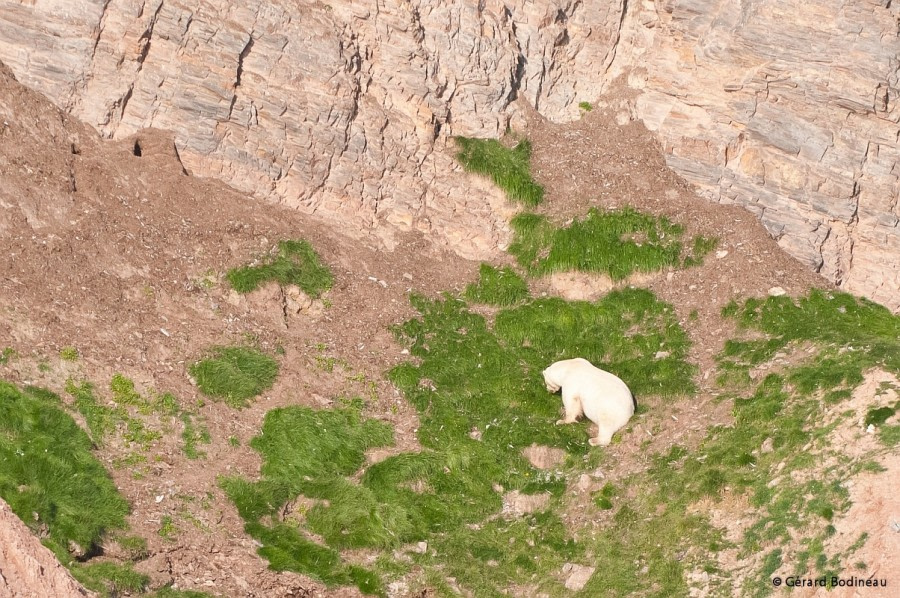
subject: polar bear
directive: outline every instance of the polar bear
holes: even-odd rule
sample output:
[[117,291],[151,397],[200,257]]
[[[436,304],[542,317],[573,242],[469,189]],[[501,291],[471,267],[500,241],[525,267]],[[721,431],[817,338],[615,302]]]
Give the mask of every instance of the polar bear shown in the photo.
[[636,406],[636,402],[628,386],[618,377],[595,366],[582,357],[554,362],[542,372],[548,392],[554,393],[562,389],[562,398],[565,411],[565,418],[557,421],[556,425],[574,423],[580,415],[584,415],[598,426],[597,436],[588,440],[591,446],[605,446],[609,444],[614,433],[624,427],[634,413]]

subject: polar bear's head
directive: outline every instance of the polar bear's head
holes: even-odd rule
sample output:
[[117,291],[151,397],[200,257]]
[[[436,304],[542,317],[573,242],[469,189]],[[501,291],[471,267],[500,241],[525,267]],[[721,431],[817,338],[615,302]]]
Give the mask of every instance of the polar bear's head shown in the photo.
[[555,380],[556,376],[554,375],[553,366],[551,366],[543,371],[543,375],[547,391],[551,393],[555,393],[559,391],[562,385]]

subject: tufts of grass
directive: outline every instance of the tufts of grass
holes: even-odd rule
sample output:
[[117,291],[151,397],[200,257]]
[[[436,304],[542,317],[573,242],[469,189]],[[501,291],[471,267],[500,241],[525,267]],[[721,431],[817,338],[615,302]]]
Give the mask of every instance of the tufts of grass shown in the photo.
[[[821,425],[828,404],[846,400],[863,377],[864,369],[877,366],[896,373],[900,351],[900,318],[869,302],[844,295],[815,291],[796,302],[784,297],[729,305],[725,315],[738,319],[745,331],[755,331],[728,342],[719,358],[722,370],[745,374],[739,395],[733,396],[733,423],[713,427],[695,452],[676,445],[667,453],[654,457],[650,468],[619,482],[629,497],[628,505],[617,506],[602,490],[594,499],[598,510],[614,510],[613,523],[597,536],[594,560],[598,570],[582,593],[587,596],[615,596],[631,594],[662,596],[686,594],[684,571],[700,569],[715,573],[715,554],[729,545],[722,533],[697,514],[696,504],[728,495],[746,497],[748,525],[737,545],[739,560],[763,554],[756,572],[743,572],[744,582],[739,588],[719,575],[709,578],[725,596],[737,591],[743,595],[768,595],[773,574],[788,567],[787,575],[837,575],[842,556],[826,554],[826,539],[836,532],[831,522],[850,506],[844,481],[857,472],[882,469],[874,461],[856,463],[837,454],[829,461],[828,433],[838,424]],[[776,353],[802,341],[814,349],[807,360],[754,383],[746,375],[749,367],[771,360]],[[889,409],[869,412],[872,422],[888,415]],[[660,535],[658,529],[678,530]],[[821,461],[831,462],[823,471]]]
[[135,571],[130,563],[122,565],[110,562],[90,564],[73,566],[70,570],[76,579],[88,589],[98,593],[104,598],[115,598],[126,593],[143,593],[150,581],[149,577]]
[[746,369],[772,359],[776,353],[804,342],[813,343],[822,348],[817,359],[798,369],[791,375],[791,382],[806,394],[820,390],[836,390],[843,386],[854,386],[861,382],[866,369],[876,366],[900,374],[900,319],[881,305],[843,293],[812,290],[808,296],[795,301],[787,296],[748,300],[742,305],[732,302],[723,309],[723,316],[735,319],[743,330],[753,329],[764,333],[765,339],[739,340],[728,341],[720,363],[735,370]]
[[129,418],[125,409],[119,406],[111,407],[100,403],[97,399],[93,385],[89,382],[85,381],[78,383],[70,379],[66,382],[65,389],[74,399],[74,407],[84,418],[90,432],[91,438],[96,445],[102,446],[108,436],[116,430],[120,423]]
[[169,393],[155,394],[152,398],[144,397],[135,388],[134,381],[117,372],[112,378],[110,384],[113,401],[119,405],[125,405],[136,408],[140,414],[145,415],[156,413],[166,416],[176,416],[180,410],[176,397]]
[[[681,265],[683,228],[663,217],[659,218],[627,208],[604,212],[592,208],[584,219],[573,221],[568,227],[556,228],[543,216],[531,213],[518,214],[511,222],[514,232],[514,239],[508,250],[533,277],[557,272],[574,271],[605,273],[615,280],[622,280],[634,272],[652,272],[668,267]],[[701,263],[703,251],[708,251],[710,242],[715,247],[715,242],[698,236],[694,241],[694,254],[686,265]]]
[[157,534],[165,540],[169,541],[173,541],[177,533],[177,527],[172,516],[168,515],[164,515],[160,521],[160,527]]
[[192,365],[189,370],[201,392],[211,397],[223,399],[232,407],[242,407],[247,405],[250,399],[254,398],[273,384],[279,370],[278,362],[257,350],[249,347],[215,347],[210,350],[211,356]]
[[[373,420],[362,420],[359,414],[360,403],[344,409],[317,411],[303,407],[289,407],[267,412],[261,435],[251,440],[251,446],[263,456],[262,479],[254,484],[239,478],[223,478],[221,485],[246,522],[246,531],[262,543],[259,553],[270,561],[273,570],[291,570],[311,576],[329,585],[357,585],[363,592],[380,593],[380,582],[372,572],[344,563],[335,548],[392,545],[396,542],[385,530],[393,515],[388,508],[380,509],[366,490],[346,479],[363,465],[366,449],[392,444],[393,440],[389,426]],[[318,505],[305,514],[310,529],[322,534],[329,546],[324,546],[305,537],[296,527],[278,520],[277,514],[300,494],[330,503]]]
[[5,382],[0,382],[0,495],[27,525],[43,529],[46,536],[43,541],[64,562],[71,560],[68,554],[70,543],[76,544],[88,555],[98,551],[102,537],[107,531],[125,528],[129,507],[104,468],[91,452],[92,444],[87,435],[63,409],[63,405],[57,396],[48,391],[31,387],[20,389]]
[[593,106],[590,102],[584,101],[578,103],[579,109],[585,112],[589,112],[593,110]]
[[[297,406],[269,412],[261,434],[250,443],[264,458],[259,482],[227,477],[220,482],[246,523],[246,530],[264,545],[260,551],[274,569],[298,571],[332,585],[355,584],[364,591],[379,591],[392,568],[383,562],[376,571],[355,568],[341,559],[341,549],[383,550],[387,555],[423,540],[435,551],[411,556],[433,586],[449,591],[448,571],[464,589],[477,595],[496,595],[517,580],[536,578],[544,590],[558,595],[563,587],[554,577],[564,562],[584,560],[584,549],[567,535],[560,517],[551,511],[515,521],[499,519],[505,491],[550,495],[551,500],[562,501],[567,477],[533,469],[521,452],[533,443],[566,449],[578,464],[589,449],[584,426],[554,426],[561,402],[546,392],[540,373],[550,361],[581,354],[608,369],[633,379],[635,392],[649,394],[665,389],[667,397],[691,391],[693,369],[684,362],[688,341],[672,309],[646,291],[629,290],[613,293],[596,303],[538,300],[501,310],[492,329],[484,317],[471,312],[464,301],[448,296],[436,301],[413,295],[412,302],[421,315],[395,329],[416,361],[398,365],[388,375],[418,411],[421,452],[396,454],[363,469],[365,450],[391,443],[389,426],[360,417],[361,402],[340,409],[318,411]],[[660,349],[671,353],[667,359],[654,359]]]
[[521,141],[512,149],[506,147],[497,140],[457,137],[456,141],[459,147],[456,157],[467,171],[490,176],[496,185],[505,192],[509,200],[531,207],[538,205],[543,200],[544,188],[532,179],[530,171],[531,145],[528,140]]
[[17,356],[17,352],[11,347],[5,347],[0,353],[0,365],[6,365],[13,358]]
[[866,414],[864,422],[866,426],[871,425],[881,425],[896,413],[897,407],[887,407],[875,408],[870,409]]
[[[430,566],[453,578],[473,596],[503,596],[501,590],[529,580],[536,580],[536,587],[527,595],[537,595],[543,592],[552,595],[565,595],[566,591],[561,583],[545,572],[561,570],[566,561],[580,561],[583,557],[583,551],[570,536],[560,519],[552,513],[541,512],[517,520],[495,519],[476,529],[465,527],[454,533],[438,536],[432,544],[436,557],[429,554],[415,558],[419,565]],[[444,578],[434,577],[438,590],[450,595],[455,594]]]
[[702,264],[707,255],[718,246],[719,239],[714,237],[695,236],[691,245],[691,254],[683,259],[683,267],[689,267]]
[[312,298],[317,298],[332,287],[334,279],[328,267],[322,264],[318,255],[306,240],[285,240],[278,243],[277,253],[264,259],[258,264],[231,269],[227,274],[228,281],[235,290],[241,293],[251,292],[267,282],[274,281],[283,286],[295,285]]
[[480,279],[478,283],[474,283],[467,286],[464,293],[465,299],[471,302],[500,306],[509,306],[523,301],[529,297],[529,291],[526,282],[510,268],[496,268],[482,262],[480,269]]
[[67,361],[74,362],[79,359],[79,353],[76,348],[71,346],[67,346],[62,348],[59,354],[61,359]]
[[150,554],[148,550],[146,539],[139,536],[121,536],[116,538],[116,543],[127,553],[129,560],[136,562],[147,558]]
[[211,440],[210,434],[207,427],[203,423],[195,427],[192,416],[188,413],[182,413],[182,420],[184,428],[182,433],[183,451],[188,458],[193,460],[206,457],[206,454],[197,448],[197,444],[210,444]]

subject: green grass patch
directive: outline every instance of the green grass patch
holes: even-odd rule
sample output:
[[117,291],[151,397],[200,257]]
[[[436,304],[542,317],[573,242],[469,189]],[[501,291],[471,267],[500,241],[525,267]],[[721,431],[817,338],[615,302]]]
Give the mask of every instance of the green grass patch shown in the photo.
[[146,539],[139,536],[120,536],[115,539],[117,543],[128,556],[129,560],[136,562],[147,558],[149,555]]
[[[399,541],[388,532],[398,513],[387,505],[378,505],[370,492],[363,486],[351,483],[346,477],[357,471],[363,463],[366,449],[392,444],[393,440],[389,426],[373,420],[363,420],[359,414],[359,404],[342,409],[318,411],[303,407],[290,407],[268,411],[261,435],[251,440],[251,446],[263,456],[262,479],[254,483],[238,478],[223,478],[221,485],[246,522],[246,531],[262,543],[259,554],[269,560],[271,569],[296,571],[318,579],[330,586],[356,585],[366,593],[379,593],[382,585],[372,572],[342,562],[338,548],[395,545]],[[312,499],[329,501],[328,507],[322,502],[300,516],[310,530],[323,535],[328,545],[321,545],[304,536],[298,528],[302,521],[279,522],[277,515],[287,503],[302,494]]]
[[585,112],[589,112],[593,110],[593,107],[591,103],[586,101],[581,101],[578,105],[581,110]]
[[566,591],[561,582],[548,575],[548,571],[559,571],[567,561],[579,561],[583,559],[583,550],[571,537],[558,517],[551,513],[538,513],[515,520],[496,519],[486,523],[478,529],[462,528],[454,533],[438,535],[430,545],[435,553],[416,558],[417,564],[429,568],[438,591],[444,594],[455,595],[444,578],[433,574],[438,571],[454,579],[473,596],[503,596],[502,589],[525,583],[534,583],[533,595],[543,592],[553,595],[565,595]]
[[122,565],[110,562],[83,565],[77,564],[71,568],[72,575],[88,589],[98,593],[104,598],[115,598],[126,593],[143,593],[150,581],[149,577],[134,571],[130,563]]
[[496,185],[505,192],[509,200],[521,203],[530,207],[538,205],[543,199],[544,189],[533,180],[530,172],[531,144],[528,140],[521,141],[513,148],[508,148],[497,140],[457,137],[456,141],[459,147],[456,157],[467,171],[490,176]]
[[[733,399],[733,423],[712,427],[698,449],[691,451],[677,445],[668,452],[653,458],[650,468],[616,483],[629,498],[627,505],[618,506],[604,490],[593,496],[598,511],[615,510],[613,524],[600,533],[594,548],[597,571],[582,594],[586,596],[648,595],[663,596],[687,594],[683,573],[692,570],[716,571],[716,554],[728,545],[721,530],[714,529],[694,507],[705,500],[717,501],[727,492],[731,497],[745,495],[750,506],[742,516],[751,519],[737,547],[739,560],[763,554],[756,572],[742,569],[743,581],[711,576],[712,589],[726,595],[769,595],[773,590],[770,578],[787,564],[791,575],[837,575],[844,557],[826,552],[826,540],[836,532],[832,522],[849,509],[849,495],[843,482],[860,471],[878,470],[877,462],[857,462],[839,454],[841,447],[830,446],[828,435],[838,423],[822,424],[826,409],[852,396],[852,389],[862,381],[865,369],[878,366],[896,373],[900,354],[900,320],[880,306],[845,295],[814,291],[807,297],[794,301],[784,297],[729,305],[725,315],[738,319],[743,329],[737,338],[727,342],[719,360],[727,382],[733,382],[735,373],[744,374]],[[761,364],[803,342],[807,359],[753,383],[747,374],[751,365]],[[872,421],[889,416],[888,411],[872,410]]]
[[529,290],[526,282],[509,267],[497,268],[483,262],[480,267],[480,277],[479,282],[468,285],[465,290],[464,295],[465,299],[473,303],[479,303],[498,306],[509,306],[523,301],[529,297]]
[[[691,392],[693,368],[684,362],[688,343],[673,310],[645,290],[616,291],[597,303],[538,300],[501,310],[492,329],[484,317],[469,310],[465,302],[449,296],[434,300],[413,295],[412,302],[421,315],[395,328],[415,360],[393,368],[388,375],[418,411],[421,452],[396,454],[362,470],[365,450],[392,443],[389,426],[360,417],[361,401],[332,411],[295,407],[274,410],[267,414],[262,433],[250,443],[264,458],[259,482],[227,477],[220,482],[246,523],[246,531],[263,544],[260,552],[274,569],[299,571],[332,586],[353,584],[368,592],[379,592],[386,582],[381,576],[404,568],[382,561],[375,571],[351,566],[340,558],[340,550],[369,548],[386,554],[423,540],[432,548],[425,554],[411,554],[431,586],[448,593],[447,575],[475,595],[497,595],[512,583],[534,577],[545,590],[557,595],[563,588],[554,576],[565,562],[584,559],[584,549],[571,540],[558,515],[550,511],[514,521],[493,518],[501,512],[503,493],[514,489],[526,494],[548,493],[553,501],[562,501],[568,474],[535,470],[521,454],[532,443],[564,448],[578,465],[589,450],[585,425],[555,427],[561,400],[547,393],[540,373],[551,361],[581,354],[607,369],[633,378],[636,393],[674,395]],[[660,349],[671,352],[667,359],[654,359]]]
[[79,353],[76,348],[71,346],[67,346],[62,348],[59,354],[61,359],[72,362],[79,360]]
[[865,425],[880,425],[896,413],[896,408],[887,406],[879,408],[873,408],[868,411],[865,417]]
[[900,442],[900,425],[884,425],[879,428],[878,433],[879,439],[886,447],[896,447]]
[[247,293],[272,280],[283,286],[295,285],[312,298],[317,298],[332,287],[334,279],[328,267],[322,264],[318,255],[306,240],[285,240],[278,243],[277,252],[262,259],[258,263],[229,270],[226,277],[233,288],[240,293]]
[[160,521],[160,526],[158,532],[157,532],[159,536],[168,541],[174,541],[176,535],[178,530],[173,517],[169,515],[164,515]]
[[11,359],[17,356],[17,352],[11,347],[5,347],[0,354],[0,365],[5,365],[9,363]]
[[48,391],[31,387],[20,389],[5,382],[0,382],[0,495],[26,524],[35,529],[42,528],[46,536],[43,541],[64,562],[69,562],[68,549],[72,541],[88,555],[98,550],[103,535],[108,531],[125,528],[129,507],[104,468],[91,452],[92,444],[87,435],[64,410],[64,406],[57,396]]
[[270,387],[274,382],[279,370],[278,362],[272,358],[251,347],[213,347],[210,352],[210,356],[192,365],[189,370],[201,392],[211,397],[221,399],[233,407],[242,407],[247,405],[251,399]]
[[744,370],[772,359],[777,353],[806,342],[820,347],[818,357],[792,373],[791,382],[802,392],[843,390],[862,381],[864,371],[872,367],[881,367],[891,372],[900,373],[900,319],[881,305],[844,293],[814,290],[806,297],[794,300],[787,296],[748,300],[742,305],[733,302],[723,309],[723,316],[735,319],[743,330],[754,330],[764,333],[764,338],[730,340],[727,344],[720,363],[735,370]]
[[170,393],[157,393],[152,390],[146,398],[136,390],[134,381],[117,372],[111,379],[110,386],[113,401],[117,404],[133,407],[142,415],[159,414],[165,416],[176,416],[180,410],[177,398]]
[[[515,237],[508,251],[516,257],[519,264],[532,276],[540,276],[556,272],[576,271],[608,274],[613,280],[621,280],[635,272],[653,272],[668,267],[681,266],[683,250],[683,227],[663,217],[655,217],[627,207],[619,210],[603,211],[592,208],[583,220],[576,220],[566,227],[556,228],[546,217],[531,213],[518,214],[511,222]],[[704,255],[715,246],[716,241],[696,236],[692,255],[688,256],[686,265],[698,264]]]
[[202,423],[195,425],[193,416],[187,413],[182,413],[183,430],[182,435],[183,451],[188,458],[193,460],[206,457],[205,453],[198,449],[198,444],[210,444],[211,440],[210,434],[207,427]]
[[74,399],[74,407],[84,418],[90,432],[91,438],[96,445],[102,446],[110,434],[115,432],[120,423],[128,419],[127,411],[118,405],[113,407],[100,403],[96,395],[94,387],[90,382],[85,381],[78,383],[71,379],[66,382],[65,389]]

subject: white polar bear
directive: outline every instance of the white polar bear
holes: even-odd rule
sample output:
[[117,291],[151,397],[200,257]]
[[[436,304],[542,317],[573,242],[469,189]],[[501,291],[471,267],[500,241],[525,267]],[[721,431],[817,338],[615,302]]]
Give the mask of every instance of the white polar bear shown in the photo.
[[555,362],[543,371],[546,387],[549,392],[554,393],[562,389],[562,398],[565,411],[565,419],[556,421],[557,425],[575,422],[579,416],[583,414],[598,426],[597,436],[588,440],[591,446],[605,446],[609,444],[614,433],[626,425],[634,412],[636,405],[633,395],[627,385],[618,377],[595,366],[584,358],[574,358]]

